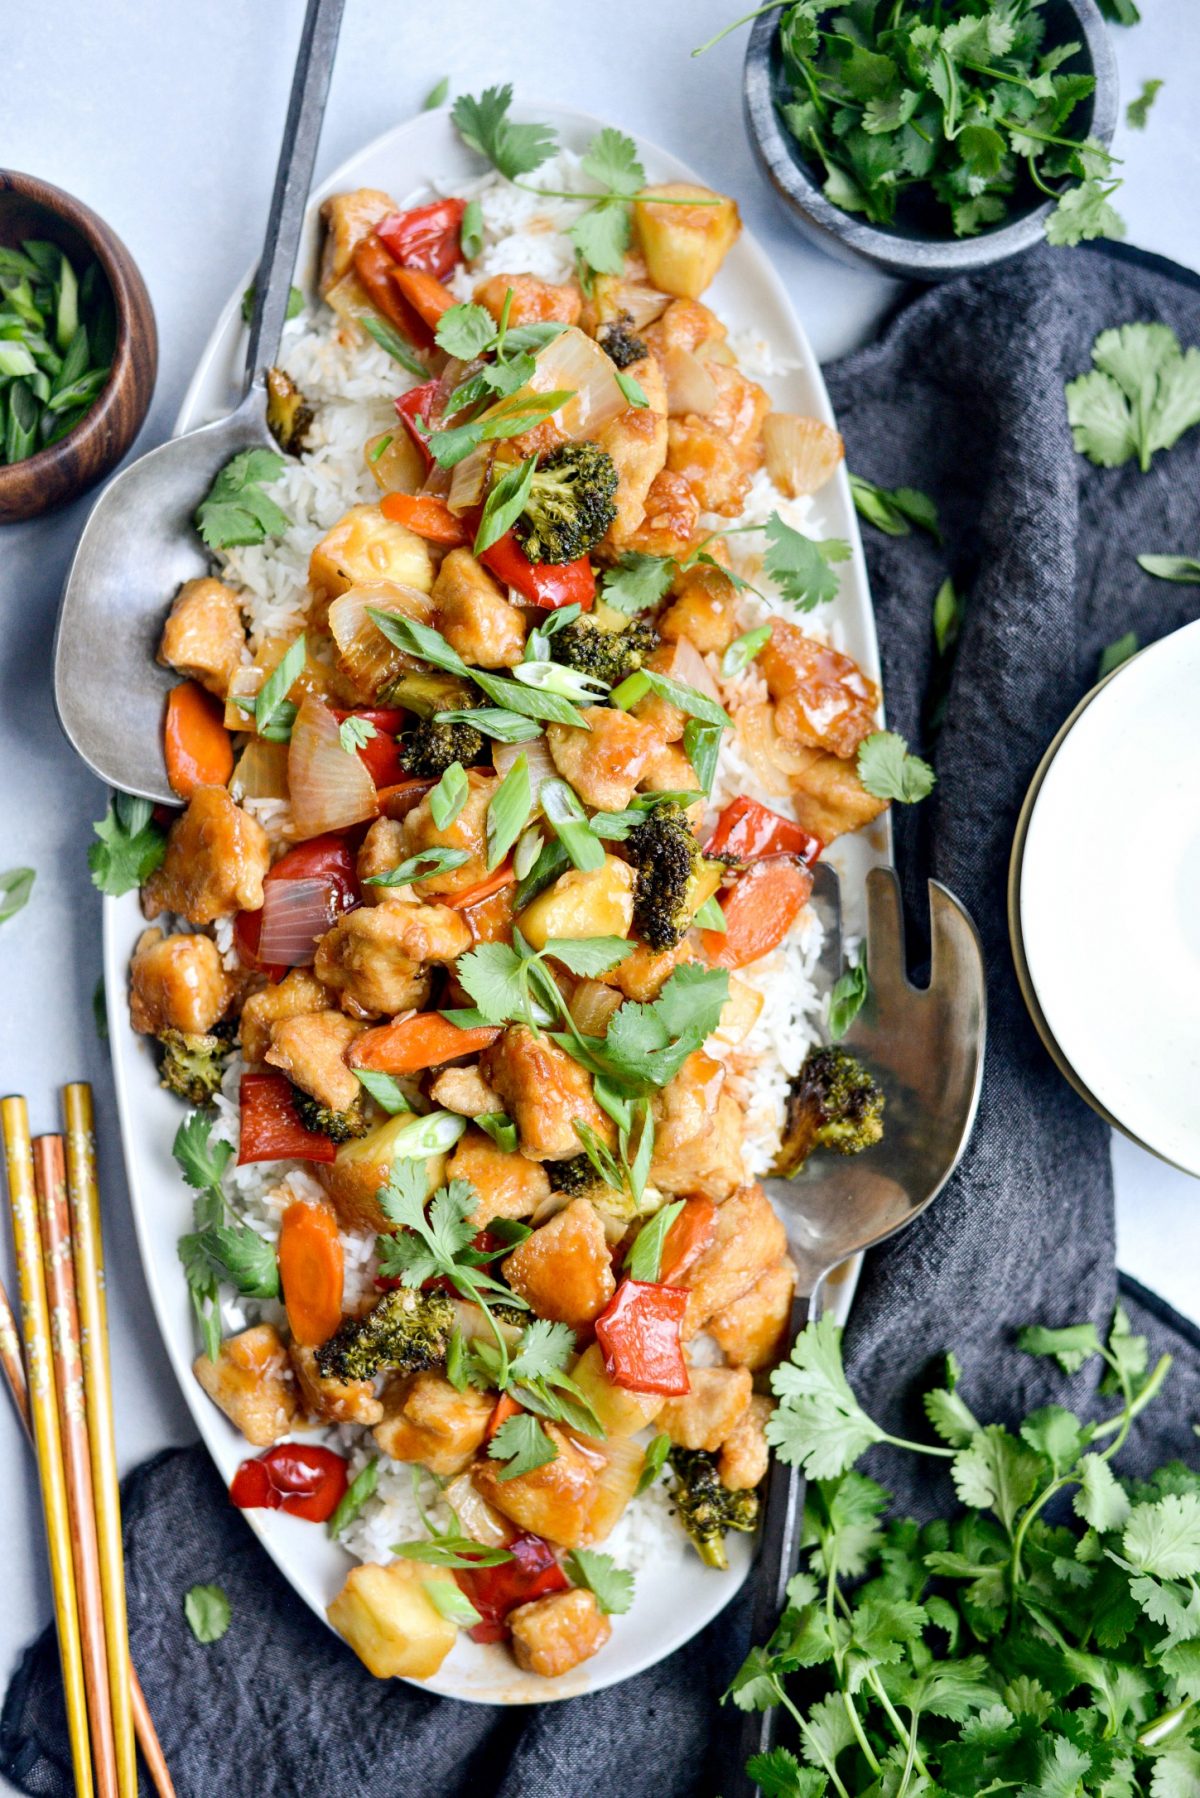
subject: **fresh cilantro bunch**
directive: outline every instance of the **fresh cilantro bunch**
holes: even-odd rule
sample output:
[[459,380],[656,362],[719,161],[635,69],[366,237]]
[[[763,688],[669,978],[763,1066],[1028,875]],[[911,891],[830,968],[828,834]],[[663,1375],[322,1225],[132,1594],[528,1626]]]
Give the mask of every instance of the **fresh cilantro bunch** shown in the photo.
[[[1100,1391],[1117,1397],[1111,1414],[1092,1423],[1053,1403],[1030,1415],[1016,1432],[977,1420],[958,1389],[953,1356],[943,1386],[926,1394],[925,1409],[939,1444],[903,1442],[882,1429],[857,1403],[841,1367],[840,1332],[827,1318],[807,1327],[771,1381],[780,1401],[768,1428],[777,1454],[813,1477],[804,1516],[808,1565],[789,1584],[787,1607],[769,1643],[752,1651],[726,1695],[744,1711],[784,1705],[799,1731],[800,1758],[781,1748],[748,1764],[763,1793],[778,1797],[969,1798],[1009,1791],[1017,1798],[1178,1798],[1200,1791],[1200,1474],[1174,1462],[1142,1486],[1122,1482],[1112,1469],[1135,1416],[1159,1394],[1171,1357],[1150,1368],[1146,1344],[1118,1308],[1106,1343],[1091,1324],[1022,1330],[1019,1345],[1073,1372],[1098,1355],[1106,1365]],[[963,1510],[925,1525],[885,1515],[889,1494],[853,1468],[864,1449],[880,1441],[947,1460]],[[788,1687],[803,1673],[803,1701]]]
[[1091,349],[1092,369],[1066,385],[1067,410],[1076,449],[1100,467],[1118,467],[1136,456],[1141,472],[1146,472],[1156,451],[1171,448],[1185,431],[1200,423],[1200,348],[1192,347],[1184,352],[1172,327],[1160,324],[1134,323],[1099,333]]
[[781,13],[779,44],[788,97],[780,107],[782,122],[806,157],[824,171],[824,193],[834,205],[886,227],[898,220],[935,229],[948,219],[955,237],[972,236],[1046,195],[1059,201],[1045,228],[1049,241],[1067,246],[1087,238],[1123,236],[1125,227],[1109,202],[1118,185],[1113,158],[1100,140],[1072,132],[1072,120],[1094,89],[1094,77],[1069,67],[1083,46],[1075,41],[1046,46],[1046,23],[1037,0],[944,0],[935,8],[909,0],[854,0],[845,9],[822,0],[795,0]]

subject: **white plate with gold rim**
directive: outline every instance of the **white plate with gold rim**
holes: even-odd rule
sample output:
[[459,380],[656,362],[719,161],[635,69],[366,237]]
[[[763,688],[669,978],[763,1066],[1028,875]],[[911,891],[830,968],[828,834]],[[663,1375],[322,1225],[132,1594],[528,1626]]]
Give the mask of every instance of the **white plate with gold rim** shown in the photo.
[[[190,1197],[170,1153],[181,1115],[178,1102],[159,1088],[150,1043],[130,1029],[126,1001],[129,959],[143,922],[135,894],[105,901],[105,962],[111,1041],[128,1179],[143,1263],[167,1354],[201,1435],[226,1483],[248,1451],[245,1441],[202,1393],[190,1370],[197,1348],[193,1317],[176,1250],[177,1238],[190,1227]],[[478,1647],[463,1636],[427,1689],[462,1700],[503,1704],[543,1703],[601,1689],[641,1672],[684,1644],[727,1604],[747,1577],[753,1545],[744,1537],[730,1537],[730,1572],[707,1570],[690,1550],[644,1568],[631,1612],[615,1620],[611,1643],[577,1671],[553,1682],[520,1672],[504,1647]],[[475,180],[482,166],[461,144],[444,110],[420,115],[375,140],[337,169],[311,199],[297,282],[312,289],[319,246],[317,208],[327,193],[365,185],[389,190],[403,206],[429,197],[426,183]],[[752,236],[743,232],[706,297],[732,329],[752,327],[795,366],[768,383],[779,407],[833,420],[820,369],[767,254]],[[277,1512],[245,1512],[246,1519],[297,1593],[322,1617],[353,1562],[320,1528]],[[841,567],[841,595],[821,620],[836,618],[847,651],[876,682],[880,678],[874,622],[853,504],[844,470],[817,497],[821,532],[848,540],[853,554]],[[230,294],[204,351],[175,425],[180,433],[228,410],[239,393],[243,350],[242,295],[253,271],[249,269]],[[842,877],[848,931],[863,928],[856,902],[868,867],[890,860],[887,821],[837,845],[831,858]],[[516,115],[552,124],[567,147],[580,152],[606,121],[558,107],[519,106]],[[637,148],[651,181],[706,179],[673,156],[640,139]],[[835,1286],[835,1314],[844,1317],[854,1287],[853,1270]]]

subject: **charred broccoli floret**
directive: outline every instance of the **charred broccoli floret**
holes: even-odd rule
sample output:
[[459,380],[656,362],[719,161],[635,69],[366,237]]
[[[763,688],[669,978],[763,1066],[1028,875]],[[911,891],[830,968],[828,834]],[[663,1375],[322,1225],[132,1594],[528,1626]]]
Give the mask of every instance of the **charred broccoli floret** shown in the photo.
[[649,619],[643,616],[628,621],[618,614],[619,624],[610,628],[592,616],[582,616],[551,638],[550,653],[554,660],[593,676],[614,687],[640,667],[659,642],[658,634]]
[[451,1300],[443,1293],[417,1291],[403,1288],[388,1292],[367,1315],[346,1320],[334,1335],[316,1350],[316,1362],[323,1377],[340,1380],[368,1380],[384,1369],[397,1369],[406,1373],[420,1371],[444,1362],[455,1315]]
[[202,1106],[211,1103],[220,1086],[230,1046],[228,1039],[218,1034],[187,1033],[169,1028],[160,1033],[158,1039],[162,1049],[159,1072],[161,1085],[192,1105]]
[[298,387],[282,369],[274,367],[268,369],[266,378],[267,396],[266,416],[268,427],[280,447],[286,454],[299,455],[306,446],[307,434],[313,422],[314,414]]
[[729,1566],[723,1538],[728,1531],[752,1532],[756,1525],[759,1508],[758,1494],[753,1489],[729,1490],[719,1478],[716,1456],[701,1450],[691,1451],[675,1446],[668,1455],[672,1478],[671,1497],[681,1523],[705,1565],[722,1571]]
[[324,1106],[298,1086],[293,1088],[294,1108],[301,1122],[307,1129],[327,1136],[334,1142],[340,1144],[367,1134],[370,1127],[361,1102],[357,1101],[344,1111]]
[[565,444],[549,453],[536,469],[525,505],[513,526],[527,557],[534,563],[565,564],[586,555],[602,538],[616,516],[617,469],[608,453],[592,441]]
[[600,326],[597,332],[597,341],[616,366],[622,370],[645,358],[649,352],[643,340],[634,334],[632,315],[624,311],[617,319]]
[[567,1160],[548,1161],[543,1164],[553,1191],[561,1192],[573,1198],[591,1196],[599,1192],[608,1190],[586,1154],[582,1153]]
[[633,922],[636,931],[650,948],[663,952],[676,946],[687,932],[696,908],[696,893],[703,857],[682,808],[676,802],[665,802],[652,810],[644,822],[632,828],[624,846],[629,860],[636,869]]
[[796,1174],[813,1150],[826,1149],[845,1155],[857,1154],[882,1139],[885,1096],[875,1080],[855,1057],[842,1048],[832,1046],[813,1050],[806,1059],[790,1090],[785,1127],[773,1173],[782,1178]]
[[485,738],[472,726],[462,722],[440,723],[432,719],[420,721],[412,730],[404,732],[400,740],[399,760],[406,773],[417,778],[439,779],[455,761],[467,768],[480,760],[486,747]]

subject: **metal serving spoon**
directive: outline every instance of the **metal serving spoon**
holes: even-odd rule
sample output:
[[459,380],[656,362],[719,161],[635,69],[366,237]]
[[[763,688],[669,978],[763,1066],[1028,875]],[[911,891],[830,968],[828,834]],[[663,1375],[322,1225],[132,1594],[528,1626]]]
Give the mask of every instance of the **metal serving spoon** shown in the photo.
[[[981,1087],[986,1033],[986,985],[982,948],[972,919],[949,890],[930,880],[931,973],[927,987],[918,989],[908,981],[898,879],[892,869],[876,868],[867,875],[867,958],[873,991],[847,1037],[847,1045],[877,1077],[887,1096],[883,1142],[856,1158],[816,1155],[794,1181],[765,1181],[766,1189],[788,1230],[789,1249],[800,1269],[791,1324],[793,1335],[822,1310],[822,1284],[840,1263],[901,1230],[937,1196],[959,1161],[971,1133]],[[779,1620],[799,1558],[805,1483],[800,1471],[773,1459],[766,1489],[752,1612],[752,1643],[765,1643]],[[780,1711],[744,1714],[736,1734],[737,1757],[722,1788],[726,1798],[749,1798],[758,1788],[743,1770],[749,1757],[773,1747]],[[839,884],[834,869],[819,862],[812,897],[826,928],[823,969],[835,979],[842,968]]]
[[110,786],[157,801],[178,803],[168,782],[162,742],[165,693],[178,677],[154,662],[165,609],[183,581],[209,572],[209,560],[192,522],[195,509],[221,468],[243,449],[275,446],[265,421],[265,370],[278,354],[345,0],[308,0],[255,292],[242,400],[230,416],[161,445],[137,460],[109,484],[90,514],[71,565],[58,621],[54,657],[55,701],[64,732],[82,758]]

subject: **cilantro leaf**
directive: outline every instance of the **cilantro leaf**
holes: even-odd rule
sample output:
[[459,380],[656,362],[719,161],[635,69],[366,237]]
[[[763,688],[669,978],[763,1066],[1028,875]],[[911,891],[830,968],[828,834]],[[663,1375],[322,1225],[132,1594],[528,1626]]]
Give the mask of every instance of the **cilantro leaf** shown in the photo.
[[1102,1345],[1096,1327],[1089,1322],[1053,1329],[1042,1326],[1025,1326],[1018,1332],[1017,1345],[1023,1352],[1038,1356],[1052,1356],[1067,1375],[1078,1372],[1091,1356],[1102,1353]]
[[634,551],[621,556],[616,566],[605,573],[602,588],[602,597],[605,603],[629,616],[655,605],[665,596],[675,575],[675,566],[671,559]]
[[933,770],[925,761],[910,754],[905,739],[893,731],[878,731],[868,736],[860,743],[857,755],[857,769],[864,788],[875,797],[907,804],[918,802],[929,794],[937,780]]
[[1168,325],[1135,323],[1101,332],[1092,346],[1093,370],[1066,384],[1068,414],[1076,449],[1100,466],[1116,467],[1136,456],[1144,473],[1156,451],[1172,447],[1184,432],[1200,422],[1200,349],[1181,350],[1177,336]]
[[802,1769],[792,1752],[784,1748],[776,1748],[766,1753],[755,1754],[747,1763],[746,1771],[765,1798],[823,1798],[828,1791],[828,1778],[816,1769]]
[[829,1015],[829,1033],[832,1041],[840,1043],[871,994],[871,985],[866,962],[865,943],[860,950],[858,959],[834,984],[830,994]]
[[646,185],[646,176],[633,140],[611,127],[605,127],[593,139],[581,161],[582,172],[590,179],[615,194],[631,198]]
[[375,725],[367,718],[351,715],[339,725],[339,740],[342,748],[348,753],[355,753],[362,748],[378,734]]
[[1124,1531],[1122,1543],[1125,1558],[1140,1572],[1167,1579],[1200,1575],[1200,1494],[1168,1494],[1154,1503],[1135,1505]]
[[643,1464],[633,1496],[638,1498],[654,1484],[667,1460],[671,1447],[671,1438],[664,1433],[659,1433],[651,1440],[644,1453]]
[[280,536],[287,530],[290,519],[264,491],[264,485],[277,479],[287,464],[283,456],[267,449],[250,449],[235,456],[221,469],[195,515],[196,526],[204,542],[212,549],[261,544],[269,536]]
[[632,1602],[634,1593],[634,1577],[632,1573],[617,1566],[612,1557],[600,1551],[578,1548],[566,1557],[566,1567],[573,1580],[591,1591],[596,1598],[599,1609],[606,1615],[618,1615],[627,1612]]
[[439,319],[434,337],[440,349],[464,362],[469,362],[486,350],[494,346],[497,330],[495,319],[485,307],[470,303],[451,306]]
[[184,1614],[192,1635],[199,1644],[208,1645],[220,1640],[226,1633],[230,1625],[232,1614],[230,1602],[222,1587],[214,1584],[192,1586],[184,1596]]
[[1113,1474],[1109,1463],[1097,1454],[1089,1453],[1082,1457],[1080,1486],[1073,1500],[1074,1511],[1092,1528],[1101,1532],[1122,1528],[1130,1515],[1130,1505],[1128,1496]]
[[575,1352],[575,1334],[567,1324],[536,1318],[525,1328],[510,1362],[510,1377],[514,1380],[534,1379],[564,1370]]
[[166,852],[166,836],[153,821],[153,809],[148,800],[121,793],[113,795],[104,819],[92,828],[99,841],[89,847],[87,858],[93,883],[102,892],[111,896],[120,896],[142,885],[161,863]]
[[624,269],[624,259],[632,238],[631,206],[619,199],[604,198],[583,212],[570,227],[569,236],[582,261],[595,273],[620,275]]
[[537,1419],[523,1412],[507,1419],[496,1432],[488,1446],[488,1456],[494,1459],[504,1460],[507,1464],[497,1477],[502,1481],[520,1477],[555,1460],[558,1452],[555,1444]]
[[451,114],[452,121],[464,142],[484,156],[506,179],[513,180],[536,169],[554,154],[557,148],[554,130],[539,124],[516,124],[507,117],[513,97],[511,84],[487,88],[478,99],[464,95],[455,101]]
[[180,1125],[174,1138],[172,1153],[186,1182],[199,1191],[220,1190],[222,1178],[233,1156],[233,1145],[227,1141],[211,1141],[213,1124],[211,1118],[198,1110],[190,1113]]
[[784,1463],[800,1466],[810,1480],[825,1480],[847,1471],[867,1448],[887,1434],[861,1409],[844,1375],[841,1356],[841,1330],[828,1315],[808,1324],[795,1340],[789,1358],[775,1369],[770,1378],[771,1389],[781,1401],[766,1423],[767,1440]]
[[778,513],[773,513],[765,527],[768,544],[764,557],[764,568],[784,598],[805,613],[835,599],[839,590],[839,580],[830,565],[848,559],[851,553],[849,543],[839,539],[813,540],[785,522]]
[[240,1294],[261,1299],[276,1299],[281,1294],[275,1245],[247,1226],[217,1226],[211,1227],[198,1235],[197,1245],[208,1257],[218,1278],[228,1280]]
[[1149,113],[1164,82],[1156,77],[1144,80],[1139,93],[1126,107],[1126,123],[1131,129],[1144,130],[1148,123]]

